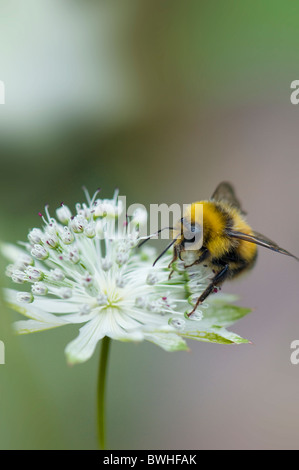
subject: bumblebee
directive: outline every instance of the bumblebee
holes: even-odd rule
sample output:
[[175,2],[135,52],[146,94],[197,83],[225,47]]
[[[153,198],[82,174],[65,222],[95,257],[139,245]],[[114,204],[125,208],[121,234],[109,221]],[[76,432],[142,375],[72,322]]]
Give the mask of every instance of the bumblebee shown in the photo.
[[227,182],[222,182],[218,186],[210,199],[196,202],[188,206],[182,218],[172,230],[174,235],[171,244],[159,255],[154,264],[173,245],[173,258],[169,266],[169,268],[180,258],[183,262],[188,248],[192,252],[196,260],[189,265],[185,264],[185,268],[202,263],[213,271],[213,276],[204,292],[200,295],[188,316],[195,312],[198,306],[213,292],[217,291],[225,280],[234,278],[240,274],[250,270],[255,264],[257,257],[257,245],[265,247],[274,251],[294,258],[299,261],[297,257],[280,247],[274,242],[252,229],[245,220],[246,213],[242,210],[240,203],[231,184]]

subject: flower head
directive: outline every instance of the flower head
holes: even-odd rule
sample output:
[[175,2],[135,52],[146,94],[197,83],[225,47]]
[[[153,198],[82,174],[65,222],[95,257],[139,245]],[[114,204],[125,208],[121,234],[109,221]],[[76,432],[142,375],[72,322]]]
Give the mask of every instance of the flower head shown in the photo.
[[176,264],[173,276],[169,279],[170,252],[153,267],[157,252],[151,247],[138,247],[140,228],[146,221],[146,214],[139,209],[124,224],[118,223],[123,210],[116,193],[111,200],[97,198],[97,192],[92,199],[87,193],[87,203],[77,204],[75,214],[63,204],[56,211],[56,218],[51,217],[47,206],[42,217],[43,227],[30,230],[27,243],[20,243],[20,247],[6,244],[2,245],[2,253],[13,262],[6,268],[6,274],[19,286],[20,290],[5,289],[6,299],[10,306],[30,319],[15,322],[14,327],[18,333],[27,333],[45,330],[68,324],[82,324],[77,338],[67,345],[65,352],[69,363],[83,362],[91,357],[99,340],[105,336],[124,341],[150,341],[169,351],[188,349],[184,338],[228,344],[248,341],[224,329],[246,313],[249,309],[243,309],[227,303],[231,298],[212,295],[190,318],[186,314],[207,285],[211,274],[208,268],[196,265],[185,270],[181,261]]

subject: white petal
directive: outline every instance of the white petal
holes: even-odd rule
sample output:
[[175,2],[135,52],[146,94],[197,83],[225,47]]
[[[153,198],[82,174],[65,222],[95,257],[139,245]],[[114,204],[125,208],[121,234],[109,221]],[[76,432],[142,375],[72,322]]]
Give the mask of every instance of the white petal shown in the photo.
[[132,319],[128,319],[126,315],[122,312],[117,311],[113,312],[106,317],[103,323],[103,327],[106,331],[106,336],[109,336],[114,339],[126,341],[142,341],[144,338],[144,334],[141,328],[139,323]]
[[86,314],[82,314],[81,312],[70,314],[66,314],[60,317],[61,318],[62,318],[67,322],[73,324],[85,323],[91,320],[96,316],[99,315],[98,311],[94,310],[93,309],[90,313]]
[[20,321],[14,322],[13,326],[16,333],[21,334],[33,333],[34,332],[42,331],[54,328],[62,325],[62,322],[56,323],[41,322],[34,320],[22,320]]
[[39,308],[52,313],[63,314],[75,313],[78,312],[79,308],[78,306],[78,302],[73,302],[68,300],[60,299],[50,299],[46,297],[45,298],[37,299],[34,300],[33,305],[37,308]]
[[[124,322],[124,317],[123,313],[114,308],[112,308],[104,311],[102,315],[102,322],[101,326],[104,336],[108,336],[112,338],[112,339],[134,341],[138,341],[143,340],[144,336],[142,331],[138,329],[138,332],[132,321],[128,322],[130,323]],[[127,329],[125,329],[123,325],[126,325]],[[129,325],[131,328],[129,329]]]
[[176,334],[174,333],[162,333],[156,332],[158,333],[146,334],[144,335],[146,340],[150,341],[161,347],[163,349],[167,351],[188,350],[187,344],[186,343],[183,339]]
[[70,343],[69,343],[65,349],[66,356],[69,363],[72,364],[84,362],[88,360],[92,355],[94,351],[99,340],[105,336],[101,328],[102,321],[102,317],[99,315],[92,320],[80,328],[78,337]]
[[23,249],[16,246],[12,244],[6,243],[1,243],[0,245],[0,249],[4,257],[13,262],[16,262],[22,255],[27,254],[28,256],[28,252]]
[[131,324],[136,325],[136,323],[131,322],[139,322],[139,326],[142,325],[147,328],[151,327],[151,328],[155,327],[156,329],[163,325],[167,325],[167,321],[168,317],[159,315],[144,311],[141,309],[137,309],[133,307],[130,309],[126,308],[122,310],[126,316]]
[[92,355],[99,340],[106,336],[114,339],[126,341],[140,341],[144,339],[143,333],[139,330],[133,330],[129,332],[125,331],[119,324],[120,314],[116,309],[111,309],[111,311],[107,310],[102,313],[97,313],[92,320],[80,328],[78,337],[66,346],[65,352],[69,363],[73,364],[75,363],[84,362],[89,359]]
[[[55,325],[70,323],[63,317],[58,317],[44,310],[40,307],[38,308],[34,306],[34,303],[30,304],[26,304],[17,301],[16,297],[17,291],[10,289],[5,289],[5,299],[10,306],[15,310],[25,316],[37,321],[46,323],[51,324],[57,324]],[[45,308],[46,306],[46,299],[45,301]]]

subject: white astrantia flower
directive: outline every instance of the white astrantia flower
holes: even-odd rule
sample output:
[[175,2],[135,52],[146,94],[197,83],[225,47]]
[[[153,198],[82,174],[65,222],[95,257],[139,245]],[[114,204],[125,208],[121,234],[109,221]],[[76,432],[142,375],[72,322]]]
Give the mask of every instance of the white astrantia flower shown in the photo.
[[[6,268],[6,274],[19,286],[19,290],[5,289],[6,300],[9,305],[29,319],[15,322],[15,330],[21,334],[45,330],[68,324],[82,324],[77,338],[67,345],[65,352],[69,363],[83,362],[91,357],[99,340],[106,336],[121,341],[150,341],[169,351],[189,349],[183,337],[224,344],[248,342],[235,334],[224,329],[249,311],[229,304],[232,298],[212,295],[190,318],[185,314],[192,309],[192,305],[208,284],[211,273],[208,268],[199,265],[184,269],[182,262],[178,262],[170,280],[168,265],[172,256],[170,252],[153,267],[157,254],[153,248],[144,246],[137,248],[141,223],[146,223],[147,214],[139,211],[123,224],[116,224],[123,211],[116,194],[112,200],[97,199],[97,192],[91,200],[86,191],[87,203],[77,204],[75,214],[64,204],[56,212],[57,220],[50,215],[46,206],[42,229],[34,228],[28,233],[28,241],[17,246],[2,244],[2,252],[12,263]],[[131,233],[126,229],[130,225]]]

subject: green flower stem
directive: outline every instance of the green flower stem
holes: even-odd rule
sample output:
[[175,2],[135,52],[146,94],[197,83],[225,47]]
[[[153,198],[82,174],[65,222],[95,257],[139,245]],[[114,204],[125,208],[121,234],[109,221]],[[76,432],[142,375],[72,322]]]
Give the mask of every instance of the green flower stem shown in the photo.
[[107,372],[107,366],[109,353],[110,339],[109,337],[104,337],[102,340],[101,353],[99,365],[97,396],[97,411],[98,433],[99,446],[103,451],[105,448],[105,391]]

